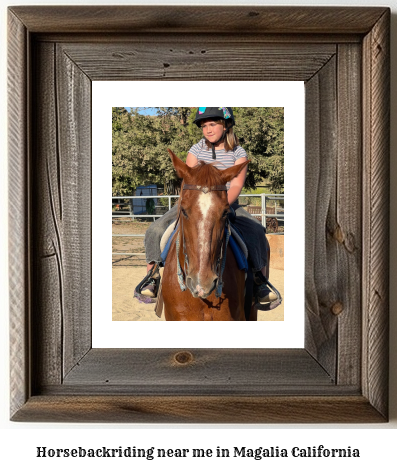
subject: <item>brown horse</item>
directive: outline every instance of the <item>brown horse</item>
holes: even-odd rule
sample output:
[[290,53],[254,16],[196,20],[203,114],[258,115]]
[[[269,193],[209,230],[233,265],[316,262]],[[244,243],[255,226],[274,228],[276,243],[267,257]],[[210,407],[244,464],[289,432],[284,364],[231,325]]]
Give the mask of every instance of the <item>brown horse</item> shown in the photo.
[[[226,244],[225,226],[227,223],[229,208],[227,197],[226,183],[238,175],[248,162],[233,166],[222,171],[212,165],[201,162],[193,168],[189,167],[169,150],[173,164],[179,177],[183,179],[181,194],[178,205],[178,214],[179,228],[174,235],[163,273],[162,288],[165,316],[166,321],[245,321],[244,308],[244,295],[245,271],[239,270],[230,246]],[[220,289],[217,284],[224,282]]]

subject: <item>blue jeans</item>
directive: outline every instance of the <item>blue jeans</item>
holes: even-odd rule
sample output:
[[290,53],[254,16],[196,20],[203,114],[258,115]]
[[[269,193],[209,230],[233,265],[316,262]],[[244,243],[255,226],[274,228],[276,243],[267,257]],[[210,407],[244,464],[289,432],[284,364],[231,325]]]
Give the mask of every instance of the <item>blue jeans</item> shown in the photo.
[[[266,230],[258,220],[250,214],[242,207],[237,203],[233,203],[232,207],[235,211],[236,217],[233,223],[237,230],[241,233],[248,248],[249,256],[254,272],[260,271],[263,267],[267,265],[267,248],[268,244],[266,238]],[[145,236],[144,241],[146,253],[146,259],[147,263],[160,262],[161,260],[160,240],[165,231],[171,223],[175,222],[177,218],[177,211],[178,205],[176,205],[161,217],[152,223],[147,230]]]

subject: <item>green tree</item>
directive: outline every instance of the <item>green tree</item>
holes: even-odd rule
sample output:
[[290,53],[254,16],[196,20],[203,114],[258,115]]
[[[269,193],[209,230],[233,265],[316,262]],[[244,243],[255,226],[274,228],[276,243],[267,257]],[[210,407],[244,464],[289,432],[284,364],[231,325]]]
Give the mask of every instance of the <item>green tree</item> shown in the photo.
[[282,191],[284,183],[284,109],[275,107],[245,107],[243,108],[234,108],[234,112],[236,121],[235,131],[240,140],[240,144],[246,151],[251,161],[250,163],[245,186],[253,189],[260,182],[264,179],[269,179],[272,191]]
[[187,152],[191,145],[191,141],[188,136],[187,125],[182,122],[182,118],[176,112],[170,112],[165,109],[160,109],[157,116],[148,116],[140,114],[136,108],[126,115],[114,108],[113,113],[113,195],[128,195],[139,185],[153,184],[164,185],[170,194],[178,189],[178,180],[170,159],[167,148],[171,148],[180,158],[186,158]]
[[116,107],[112,109],[112,196],[131,195],[136,183],[133,174],[131,173],[128,159],[125,154],[126,152],[126,137],[132,125],[131,116],[125,108]]
[[[155,184],[163,186],[168,194],[176,194],[180,185],[166,148],[170,148],[185,161],[189,148],[201,139],[203,132],[193,123],[197,108],[167,107],[169,108],[159,108],[156,117],[140,114],[140,109],[132,107],[130,113],[124,108],[113,108],[112,120],[113,136],[113,195],[129,195],[138,185]],[[284,117],[282,108],[234,108],[236,120],[236,132],[251,161],[246,182],[246,188],[253,188],[264,178],[269,178],[273,191],[282,191],[284,178],[283,161],[284,149]]]

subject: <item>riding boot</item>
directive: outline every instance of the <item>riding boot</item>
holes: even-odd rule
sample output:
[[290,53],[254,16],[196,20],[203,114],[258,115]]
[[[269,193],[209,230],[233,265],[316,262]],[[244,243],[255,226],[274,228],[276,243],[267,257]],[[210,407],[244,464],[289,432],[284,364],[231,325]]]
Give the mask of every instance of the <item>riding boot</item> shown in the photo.
[[280,293],[276,290],[266,277],[259,271],[254,274],[254,289],[255,305],[257,309],[266,311],[271,310],[275,308],[281,304],[282,300]]
[[157,262],[148,273],[145,277],[134,290],[134,295],[138,300],[140,302],[148,304],[149,303],[155,303],[157,300],[157,295],[160,283],[161,278],[159,272],[159,265]]
[[158,283],[160,277],[159,273],[155,273],[154,275],[147,280],[145,284],[141,287],[141,291],[140,291],[142,295],[150,298],[154,298],[157,297]]

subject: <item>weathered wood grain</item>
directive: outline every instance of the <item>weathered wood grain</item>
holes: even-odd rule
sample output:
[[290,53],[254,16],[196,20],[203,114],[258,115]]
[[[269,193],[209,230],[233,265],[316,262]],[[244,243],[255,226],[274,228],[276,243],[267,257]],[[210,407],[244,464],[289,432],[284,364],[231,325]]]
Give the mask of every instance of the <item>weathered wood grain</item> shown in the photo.
[[166,6],[135,6],[133,12],[129,6],[78,6],[36,7],[18,6],[11,9],[32,32],[101,33],[99,32],[129,33],[133,31],[137,33],[168,33],[172,32],[185,33],[230,33],[238,31],[247,31],[260,34],[283,33],[321,34],[350,33],[365,33],[371,30],[374,23],[385,12],[383,7],[325,7],[304,7],[300,6],[272,7],[231,7],[217,6],[209,7],[185,6],[170,7]]
[[[64,280],[63,290],[64,308],[63,316],[64,334],[64,353],[63,362],[64,377],[91,347],[91,169],[91,80],[63,53],[61,48],[57,46],[55,67],[57,72],[56,79],[57,107],[57,121],[60,171],[58,173],[59,183],[62,194],[63,209],[60,218],[62,223],[63,255],[62,267]],[[54,181],[57,175],[51,174]]]
[[28,99],[27,62],[29,46],[28,37],[26,29],[13,14],[8,14],[8,38],[9,42],[8,57],[8,118],[9,122],[8,135],[9,195],[9,273],[10,333],[10,359],[11,363],[10,378],[11,397],[10,402],[11,414],[15,413],[28,399],[30,392],[30,386],[29,363],[30,359],[29,344],[30,284],[30,230],[29,211],[30,199],[27,190],[30,184],[29,177],[29,156],[28,123],[26,119],[28,111]]
[[60,384],[64,376],[91,347],[91,335],[90,331],[91,287],[91,137],[90,121],[91,85],[89,79],[52,43],[40,43],[35,45],[35,57],[37,65],[34,93],[35,97],[35,155],[34,178],[37,183],[33,191],[35,209],[34,230],[36,241],[34,268],[40,282],[34,292],[37,317],[34,323],[33,347],[38,359],[35,378],[37,384]]
[[270,386],[276,389],[281,386],[280,393],[286,385],[328,386],[334,384],[333,378],[303,349],[266,349],[266,361],[263,361],[263,349],[222,349],[190,349],[187,363],[177,362],[178,349],[156,349],[152,350],[132,349],[93,349],[85,356],[64,379],[63,384],[71,388],[85,385],[108,386],[112,387],[129,385],[131,390],[138,391],[142,386],[153,394],[161,388],[178,387],[185,392],[193,393],[204,388],[214,388],[226,395],[239,388],[249,394]]
[[34,397],[13,416],[15,421],[65,422],[114,423],[120,422],[135,423],[232,423],[321,423],[377,423],[386,421],[364,397],[350,395],[342,397],[325,396],[321,397],[312,396],[256,397],[237,396],[233,397],[201,395],[193,397],[176,395],[172,397],[158,396],[137,397],[132,394],[125,396],[98,396],[93,394],[89,396],[80,395],[48,396]]
[[361,200],[362,170],[360,85],[360,48],[355,45],[344,45],[338,47],[338,54],[306,84],[306,121],[307,125],[306,182],[306,347],[332,375],[337,375],[337,384],[357,384],[360,378],[361,342],[360,314],[361,310]]
[[337,351],[337,318],[331,311],[336,300],[339,276],[344,276],[335,272],[337,266],[334,254],[337,241],[329,236],[329,228],[333,226],[335,218],[335,183],[337,168],[337,133],[336,58],[332,58],[306,85],[306,140],[305,229],[305,345],[308,350],[323,366],[330,375],[335,378]]
[[[108,33],[104,32],[86,33],[81,33],[77,32],[72,34],[56,32],[50,32],[42,33],[38,32],[34,34],[35,40],[39,42],[54,42],[60,44],[86,44],[88,40],[95,44],[100,43],[117,45],[122,43],[127,44],[137,43],[154,45],[160,42],[165,42],[171,44],[190,44],[193,46],[199,46],[203,43],[210,43],[214,36],[213,32],[200,32],[200,34],[188,32],[182,34],[166,32],[160,33],[141,33],[132,31],[126,32]],[[233,34],[221,32],[216,32],[217,42],[224,43],[231,41],[242,45],[254,42],[258,44],[262,43],[267,45],[272,44],[313,44],[334,45],[344,43],[354,43],[361,44],[363,33],[339,33],[330,32],[325,35],[320,33],[302,34],[288,32],[282,33],[268,33],[261,35],[248,31],[244,31],[236,29]]]
[[63,314],[64,310],[63,287],[64,282],[62,269],[63,261],[63,243],[59,218],[63,202],[59,184],[58,133],[56,110],[55,75],[54,61],[55,53],[53,44],[46,44],[33,47],[36,66],[33,93],[35,100],[33,105],[34,141],[33,149],[34,161],[32,176],[35,185],[32,192],[32,206],[34,213],[32,228],[34,244],[33,269],[34,274],[32,295],[34,308],[32,315],[32,348],[35,360],[32,365],[34,382],[33,390],[40,384],[60,384],[63,376],[62,360],[63,346]]
[[[11,418],[20,421],[175,422],[290,422],[380,422],[387,419],[388,250],[389,10],[382,8],[358,8],[232,7],[227,17],[222,7],[11,7],[9,14],[10,213],[11,287]],[[210,68],[224,56],[222,64],[228,71],[241,64],[246,68],[245,81],[280,78],[306,81],[307,130],[306,291],[306,350],[193,351],[192,360],[181,364],[175,358],[176,351],[90,350],[90,147],[90,88],[92,79],[190,80],[197,65],[203,65],[209,78],[217,77]],[[224,39],[235,32],[245,36],[240,45]],[[198,49],[198,41],[206,38],[208,49]],[[297,37],[301,38],[290,45],[285,40]],[[366,34],[362,45],[356,36]],[[362,75],[358,67],[363,57]]]
[[333,246],[335,250],[335,268],[338,276],[331,311],[338,321],[338,329],[337,384],[360,384],[362,355],[362,333],[361,328],[362,306],[362,184],[363,167],[362,150],[362,109],[361,102],[362,54],[360,45],[339,45],[337,69],[338,73],[337,105],[337,143],[338,147],[335,204],[335,217],[328,231],[328,236],[337,241]]
[[264,48],[258,48],[258,44],[254,42],[242,44],[233,38],[229,38],[223,42],[206,39],[196,43],[186,42],[181,43],[163,38],[156,43],[148,43],[133,38],[126,44],[64,44],[63,52],[92,80],[271,80],[293,80],[308,81],[336,52],[336,44],[269,44]]
[[390,38],[389,34],[390,12],[387,10],[364,40],[363,113],[364,118],[363,127],[364,183],[363,198],[363,319],[362,319],[364,354],[362,369],[363,392],[377,409],[387,416],[388,406],[388,395],[389,301],[389,194],[389,176],[390,168],[389,155],[390,138],[388,125],[390,117]]

